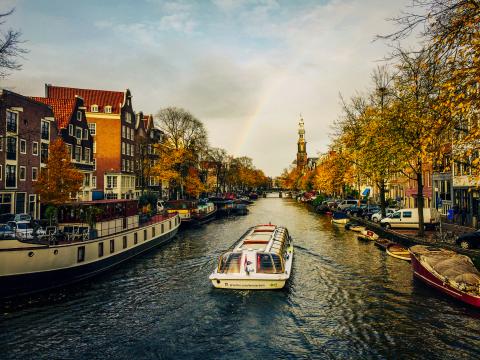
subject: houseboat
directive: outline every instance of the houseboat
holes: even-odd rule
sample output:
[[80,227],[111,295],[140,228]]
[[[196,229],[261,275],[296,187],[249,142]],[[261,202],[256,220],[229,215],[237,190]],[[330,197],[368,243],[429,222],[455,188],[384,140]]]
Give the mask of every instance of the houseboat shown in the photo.
[[420,245],[415,245],[409,249],[414,276],[428,285],[435,288],[443,293],[447,295],[477,308],[480,308],[480,272],[475,266],[469,257],[464,255],[459,254],[454,251],[435,247]]
[[209,200],[211,202],[216,206],[218,216],[228,216],[233,212],[235,208],[233,200],[223,198],[219,197],[210,197]]
[[137,255],[169,241],[176,235],[180,225],[179,214],[156,215],[148,218],[140,217],[137,200],[100,200],[102,201],[79,202],[65,205],[59,209],[58,220],[58,227],[50,227],[44,236],[28,240],[0,240],[0,298],[9,298],[55,288],[91,277],[115,266]]
[[178,213],[181,220],[182,225],[187,226],[198,226],[208,222],[214,219],[216,215],[217,211],[215,205],[211,202],[207,200],[172,200],[165,203],[165,207],[168,213]]
[[279,289],[283,288],[286,282],[290,277],[292,269],[293,257],[293,248],[292,239],[285,227],[268,224],[269,225],[260,225],[250,228],[238,241],[234,246],[232,250],[227,252],[220,257],[217,268],[209,277],[214,287],[218,288],[235,289],[256,289],[260,290]]

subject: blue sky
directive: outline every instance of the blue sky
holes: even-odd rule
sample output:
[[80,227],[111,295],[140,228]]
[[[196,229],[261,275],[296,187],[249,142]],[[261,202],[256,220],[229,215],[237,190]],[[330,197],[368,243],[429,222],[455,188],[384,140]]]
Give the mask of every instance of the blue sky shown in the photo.
[[7,26],[21,30],[29,50],[22,70],[1,81],[0,85],[26,95],[43,95],[44,83],[67,86],[116,90],[131,89],[136,110],[153,113],[166,106],[184,107],[204,122],[209,132],[211,145],[226,148],[231,154],[252,156],[256,165],[272,176],[277,175],[295,159],[298,117],[301,112],[305,120],[308,156],[326,150],[332,125],[340,113],[339,92],[347,97],[370,86],[370,72],[389,50],[384,43],[371,41],[376,34],[388,32],[394,26],[384,19],[397,15],[409,1],[377,0],[290,1],[270,0],[137,1],[3,0],[0,5],[0,12],[15,7],[16,11],[8,20]]

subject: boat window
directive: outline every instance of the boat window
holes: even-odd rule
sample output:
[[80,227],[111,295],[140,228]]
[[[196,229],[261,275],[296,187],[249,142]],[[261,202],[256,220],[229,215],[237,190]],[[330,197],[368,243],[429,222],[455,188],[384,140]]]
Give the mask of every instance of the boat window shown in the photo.
[[99,242],[101,243],[98,243],[98,257],[103,257],[104,253],[104,247],[103,242]]
[[155,236],[155,229],[156,231],[155,226],[153,226],[152,229],[152,238],[156,237]]
[[161,233],[164,233],[164,224],[161,224]]
[[136,245],[138,242],[138,235],[135,231],[134,236],[134,244]]
[[83,262],[85,259],[85,246],[80,246],[79,248],[78,246],[77,258],[77,262]]
[[270,254],[264,254],[258,253],[257,256],[257,273],[275,273],[275,268],[271,258]]
[[277,273],[281,273],[284,271],[283,268],[283,263],[280,256],[276,255],[277,254],[273,254],[271,255],[275,266],[276,272]]
[[127,248],[127,237],[125,236],[123,236],[123,247],[124,249]]
[[240,271],[240,262],[242,254],[240,253],[228,253],[230,254],[226,254],[221,258],[219,266],[219,272],[224,273],[239,273]]
[[110,240],[110,253],[113,253],[115,250],[115,244],[114,240]]
[[147,239],[147,231],[148,230],[144,229],[143,234],[143,240],[146,241]]

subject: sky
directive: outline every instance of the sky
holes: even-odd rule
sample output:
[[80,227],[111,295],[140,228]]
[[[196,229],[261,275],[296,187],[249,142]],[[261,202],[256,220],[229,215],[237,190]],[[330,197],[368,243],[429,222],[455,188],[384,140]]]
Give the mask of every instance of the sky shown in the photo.
[[235,156],[249,156],[268,176],[276,176],[291,165],[296,156],[298,122],[301,113],[305,123],[308,157],[314,157],[327,150],[334,122],[341,115],[340,94],[346,98],[371,87],[371,72],[389,52],[388,44],[374,40],[375,35],[389,33],[395,26],[388,20],[403,11],[411,0],[287,0],[207,0],[187,1],[139,0],[133,1],[111,0],[1,0],[0,13],[15,7],[15,11],[2,27],[21,30],[28,53],[22,61],[23,69],[0,81],[0,86],[25,95],[44,96],[44,84],[121,91],[128,88],[132,91],[134,110],[153,114],[168,106],[181,107],[189,111],[206,125],[211,147],[222,147]]

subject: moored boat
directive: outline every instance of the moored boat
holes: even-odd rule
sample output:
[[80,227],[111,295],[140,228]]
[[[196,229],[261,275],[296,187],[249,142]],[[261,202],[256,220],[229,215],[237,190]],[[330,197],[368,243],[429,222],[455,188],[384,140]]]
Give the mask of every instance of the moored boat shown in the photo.
[[227,199],[219,197],[213,197],[209,198],[209,202],[211,202],[216,206],[217,210],[217,215],[220,216],[227,216],[231,214],[234,210],[234,201],[230,199]]
[[269,225],[258,225],[249,229],[239,240],[234,246],[232,251],[227,252],[220,257],[217,269],[209,277],[213,286],[217,288],[240,289],[255,289],[262,290],[279,289],[284,287],[286,282],[290,277],[292,269],[293,257],[293,248],[292,239],[285,227],[268,224]]
[[349,222],[350,221],[348,215],[345,214],[341,212],[333,212],[331,222],[335,224],[343,224],[343,225]]
[[422,281],[449,296],[480,309],[480,273],[469,257],[462,255],[450,250],[422,245],[415,245],[409,249],[411,258],[414,276]]
[[356,226],[352,226],[348,229],[353,231],[356,232],[360,232],[360,233],[366,230],[366,227],[365,226],[357,225]]
[[411,260],[410,255],[410,253],[407,248],[404,247],[398,244],[393,243],[393,244],[388,245],[386,248],[386,253],[391,256],[398,259],[406,261],[410,261]]
[[379,239],[379,235],[374,232],[370,230],[364,229],[366,230],[362,230],[358,236],[359,239],[363,240],[374,241]]
[[165,203],[165,207],[168,213],[178,213],[180,217],[182,225],[187,225],[198,226],[206,223],[214,219],[217,211],[215,206],[212,202],[205,200],[170,200]]
[[[175,236],[180,225],[180,220],[177,214],[157,215],[147,218],[139,217],[138,200],[104,200],[102,201],[80,202],[62,206],[59,212],[59,225],[55,232],[40,238],[29,240],[8,240],[8,246],[0,247],[0,298],[9,298],[29,294],[62,286],[88,278],[107,270],[137,255],[169,241]],[[88,213],[93,214],[90,219],[86,224],[86,217]],[[92,208],[98,209],[94,214]],[[91,221],[94,215],[96,221]]]
[[387,239],[383,238],[380,238],[376,240],[375,239],[374,243],[376,246],[385,251],[386,251],[387,246],[388,246],[394,243],[393,242]]

